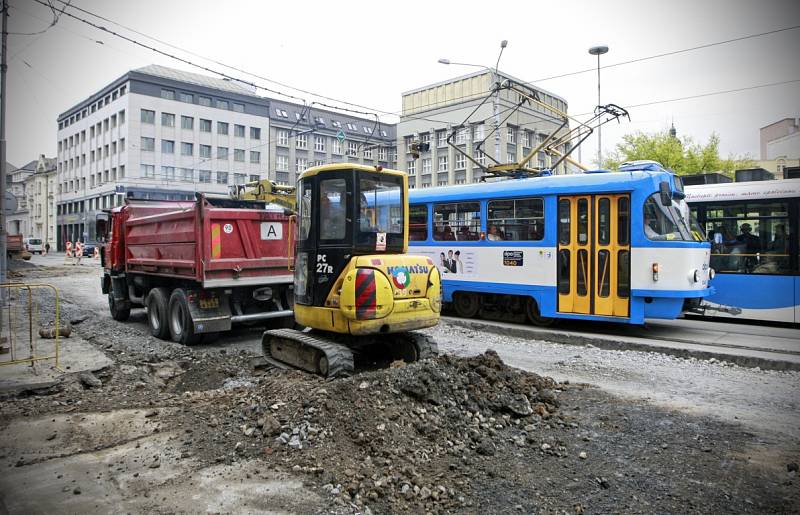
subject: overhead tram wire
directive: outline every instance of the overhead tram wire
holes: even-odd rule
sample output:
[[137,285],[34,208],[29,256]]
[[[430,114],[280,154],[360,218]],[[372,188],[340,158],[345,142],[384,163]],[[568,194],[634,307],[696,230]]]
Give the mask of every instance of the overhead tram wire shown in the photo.
[[50,29],[54,27],[58,22],[65,9],[69,6],[72,0],[65,2],[61,2],[65,5],[60,11],[52,4],[50,0],[47,0],[46,6],[49,7],[53,14],[53,18],[49,25],[40,31],[28,33],[18,32],[8,32],[7,35],[30,36],[37,36],[41,35],[45,33]]

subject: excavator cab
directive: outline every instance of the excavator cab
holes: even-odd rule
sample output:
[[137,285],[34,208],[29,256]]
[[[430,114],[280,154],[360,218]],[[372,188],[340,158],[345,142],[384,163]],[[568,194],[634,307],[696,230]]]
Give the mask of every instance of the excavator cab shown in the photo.
[[[323,345],[337,344],[356,352],[379,341],[394,342],[393,357],[412,361],[436,352],[426,339],[408,332],[436,325],[440,319],[441,289],[439,272],[429,257],[406,254],[408,246],[408,193],[407,176],[403,172],[354,164],[343,163],[310,168],[299,177],[297,188],[297,220],[294,286],[295,322],[313,331],[304,333],[306,339],[290,336],[291,330],[282,329],[265,332],[264,343],[265,355],[323,375],[343,375],[333,370]],[[319,342],[310,342],[311,336]]]

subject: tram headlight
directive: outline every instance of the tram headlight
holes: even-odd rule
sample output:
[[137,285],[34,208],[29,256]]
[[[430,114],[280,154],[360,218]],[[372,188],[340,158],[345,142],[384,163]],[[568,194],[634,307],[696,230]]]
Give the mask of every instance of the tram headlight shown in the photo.
[[710,268],[709,271],[709,279],[712,280],[713,280],[716,274],[715,270],[712,268]]
[[689,276],[690,281],[696,283],[700,281],[700,274],[699,270],[695,269],[694,269],[690,271]]

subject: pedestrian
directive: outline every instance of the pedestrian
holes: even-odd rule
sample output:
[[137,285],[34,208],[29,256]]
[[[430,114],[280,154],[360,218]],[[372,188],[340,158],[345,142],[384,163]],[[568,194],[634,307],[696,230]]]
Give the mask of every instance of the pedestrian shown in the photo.
[[49,243],[46,243],[45,246],[45,255],[49,254],[50,248],[50,247]]

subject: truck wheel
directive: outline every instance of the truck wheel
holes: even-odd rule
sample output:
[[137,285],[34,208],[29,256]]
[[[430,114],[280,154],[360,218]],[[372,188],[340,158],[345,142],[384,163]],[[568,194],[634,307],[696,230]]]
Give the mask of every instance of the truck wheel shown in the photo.
[[557,320],[557,319],[550,317],[543,317],[540,313],[538,305],[535,299],[528,297],[526,309],[526,314],[529,321],[534,325],[544,327],[552,326]]
[[151,289],[145,301],[145,306],[147,313],[148,324],[152,335],[163,340],[168,339],[170,333],[167,321],[168,289],[161,287]]
[[119,308],[119,304],[115,300],[113,291],[108,292],[108,300],[109,310],[113,319],[122,322],[127,321],[130,315],[130,308],[124,308],[126,309]]
[[183,289],[177,288],[172,293],[169,300],[169,331],[173,341],[186,345],[193,345],[199,343],[203,334],[195,334],[194,329],[194,325],[190,314],[187,296]]
[[456,313],[461,317],[468,318],[474,317],[478,312],[480,308],[480,299],[478,293],[468,292],[459,292],[454,295],[453,302]]

